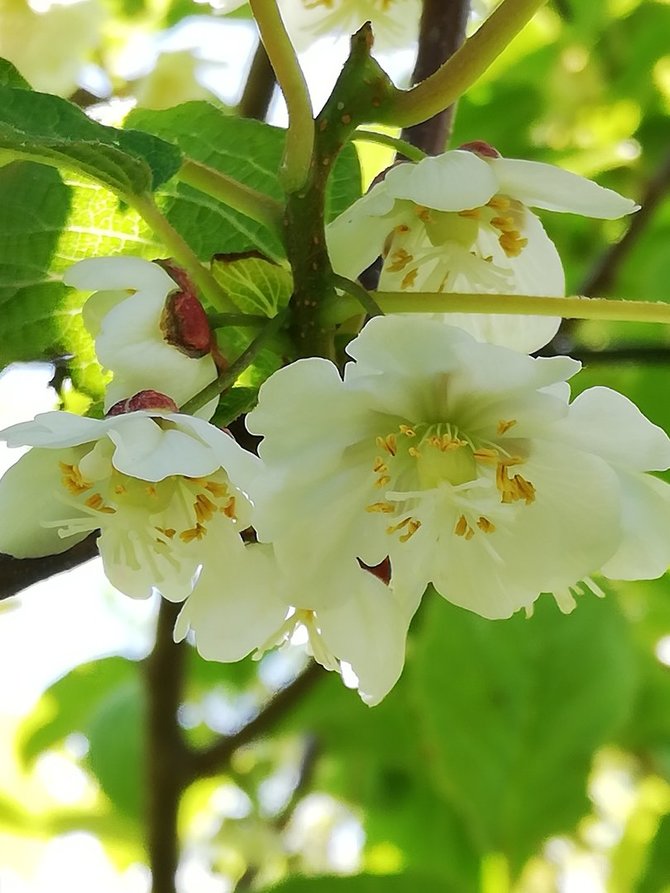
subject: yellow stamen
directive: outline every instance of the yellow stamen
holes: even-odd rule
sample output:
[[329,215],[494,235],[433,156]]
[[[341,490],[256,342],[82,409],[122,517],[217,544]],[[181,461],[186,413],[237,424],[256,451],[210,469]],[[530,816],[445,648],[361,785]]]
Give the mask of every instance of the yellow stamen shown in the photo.
[[391,479],[388,475],[382,475],[375,483],[375,488],[384,488],[390,483]]
[[494,449],[484,448],[480,448],[475,450],[473,454],[475,459],[484,462],[497,461],[499,456],[498,450]]
[[155,529],[169,539],[172,539],[175,535],[177,531],[173,528],[168,528],[156,527]]
[[395,456],[397,452],[397,443],[395,434],[391,433],[385,437],[379,436],[376,439],[376,445],[380,448],[386,450],[390,455]]
[[510,420],[500,420],[497,425],[497,435],[503,435],[518,423],[516,419],[512,419]]
[[231,519],[236,519],[236,497],[232,496],[228,500],[226,504],[221,508],[221,512],[227,517]]
[[482,532],[489,534],[495,531],[495,526],[489,519],[484,516],[480,516],[477,521],[477,525]]
[[499,216],[491,219],[490,224],[504,233],[518,233],[513,217],[509,216],[503,217]]
[[382,457],[376,457],[373,466],[373,471],[376,473],[387,473],[389,469]]
[[454,534],[458,536],[464,536],[467,531],[470,528],[464,515],[461,515],[458,519],[455,526],[454,530]]
[[213,481],[208,481],[204,484],[204,488],[212,494],[216,498],[222,498],[228,494],[228,489],[226,485]]
[[66,489],[72,493],[78,495],[91,488],[93,484],[85,479],[76,465],[59,462],[59,467],[62,474],[62,482]]
[[121,484],[119,484],[114,487],[114,490],[115,494],[120,495],[124,495],[127,491],[125,486]]
[[154,497],[157,495],[157,491],[155,486],[150,484],[145,487],[145,491],[149,497]]
[[526,238],[521,238],[519,232],[503,232],[500,236],[498,240],[503,250],[508,257],[518,257],[529,242]]
[[216,511],[216,506],[205,494],[199,494],[196,499],[193,505],[197,523],[200,523],[208,521],[213,517]]
[[395,507],[392,503],[386,502],[377,502],[366,506],[366,511],[372,513],[382,513],[391,514],[395,512]]
[[410,254],[404,249],[400,249],[392,253],[391,257],[393,261],[388,268],[389,272],[401,272],[408,264],[414,260],[414,256]]
[[400,432],[406,436],[411,438],[416,436],[416,431],[411,427],[402,423],[399,427]]
[[412,518],[408,526],[407,532],[399,537],[399,542],[406,542],[417,532],[421,525],[421,523],[418,519]]
[[487,203],[488,207],[504,212],[504,211],[508,210],[511,204],[511,200],[505,196],[500,195],[496,195],[491,198]]
[[475,219],[479,219],[481,215],[481,212],[479,208],[475,208],[471,209],[466,209],[458,212],[458,216],[465,218]]
[[414,268],[407,273],[404,277],[401,282],[401,289],[405,289],[409,288],[413,286],[418,274],[418,268]]
[[198,523],[195,527],[183,531],[179,534],[179,538],[185,543],[187,543],[197,539],[198,540],[202,539],[206,533],[205,527]]

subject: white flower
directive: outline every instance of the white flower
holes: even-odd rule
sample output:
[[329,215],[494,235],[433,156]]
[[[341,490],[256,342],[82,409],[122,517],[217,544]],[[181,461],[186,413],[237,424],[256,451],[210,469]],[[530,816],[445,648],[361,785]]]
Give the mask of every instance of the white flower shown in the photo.
[[133,412],[99,420],[56,411],[40,414],[34,420],[9,427],[0,433],[10,447],[33,446],[0,480],[0,508],[6,521],[0,531],[0,551],[19,557],[36,557],[63,552],[97,529],[101,530],[98,544],[107,577],[113,585],[131,597],[148,597],[155,586],[170,600],[183,600],[191,591],[193,577],[209,547],[226,555],[237,548],[240,532],[250,524],[250,506],[242,489],[257,470],[258,459],[242,450],[230,436],[200,419],[167,411],[154,410]]
[[626,399],[606,389],[589,390],[570,406],[567,380],[580,366],[569,358],[534,359],[511,350],[477,342],[459,328],[410,316],[373,319],[347,348],[356,361],[347,365],[343,383],[334,365],[318,358],[301,360],[275,373],[261,388],[259,404],[247,419],[251,431],[265,436],[260,451],[266,469],[252,489],[259,540],[273,543],[280,566],[306,589],[312,585],[314,608],[352,597],[360,571],[358,559],[372,567],[390,556],[393,588],[411,600],[431,582],[446,599],[489,618],[503,618],[532,603],[542,591],[561,593],[594,572],[638,578],[660,576],[670,560],[670,489],[644,472],[670,467],[670,440]]
[[[167,341],[161,324],[168,296],[180,290],[180,285],[159,265],[131,255],[85,259],[72,266],[64,277],[65,283],[84,291],[98,289],[83,305],[84,323],[95,340],[96,353],[102,366],[112,371],[114,377],[105,394],[105,410],[119,401],[145,389],[153,389],[169,396],[180,406],[216,378],[216,367],[211,355],[196,357],[188,356]],[[207,419],[213,414],[217,401],[213,401],[197,414]]]
[[175,627],[175,639],[179,642],[192,628],[199,652],[207,659],[229,662],[239,660],[254,650],[258,658],[268,649],[288,642],[296,629],[302,627],[306,632],[309,653],[326,669],[340,671],[342,662],[349,664],[357,676],[361,698],[371,706],[381,701],[398,679],[403,667],[407,630],[419,598],[404,600],[371,573],[361,571],[357,578],[357,588],[348,598],[340,597],[313,610],[311,593],[292,589],[289,580],[281,574],[270,547],[261,545],[240,546],[234,561],[220,553],[213,553],[204,564],[195,589],[184,605]]
[[417,38],[421,9],[420,0],[280,0],[279,5],[288,30],[299,49],[307,48],[315,39],[325,35],[348,36],[354,33],[367,21],[371,21],[375,40],[375,49],[386,49],[408,46]]
[[[544,163],[503,158],[487,144],[475,143],[472,150],[460,149],[424,159],[417,164],[401,163],[387,172],[385,178],[335,220],[328,228],[328,244],[335,271],[349,278],[355,278],[381,254],[384,260],[378,289],[390,291],[461,292],[563,296],[565,291],[563,268],[556,248],[529,207],[578,213],[597,218],[615,218],[636,211],[635,203],[586,179]],[[474,314],[446,314],[444,320],[467,330],[477,339],[527,352],[538,349],[553,337],[561,320],[556,317],[528,317]]]
[[0,0],[0,56],[12,62],[35,89],[68,97],[76,88],[79,73],[88,56],[101,43],[101,31],[107,14],[104,5],[95,0],[82,0],[78,2],[30,3],[25,0]]

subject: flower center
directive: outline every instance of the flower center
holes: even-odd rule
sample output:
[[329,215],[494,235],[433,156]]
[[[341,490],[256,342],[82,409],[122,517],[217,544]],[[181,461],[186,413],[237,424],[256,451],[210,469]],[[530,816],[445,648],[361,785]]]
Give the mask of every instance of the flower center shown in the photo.
[[[376,437],[377,454],[372,465],[376,488],[384,491],[384,498],[366,506],[366,511],[397,517],[387,528],[387,534],[398,534],[400,542],[407,542],[422,526],[421,515],[438,501],[445,502],[450,506],[450,517],[455,517],[453,533],[470,541],[478,530],[486,535],[496,531],[496,522],[491,518],[516,503],[531,504],[535,499],[535,489],[532,483],[515,469],[526,461],[523,456],[512,453],[500,444],[487,441],[477,442],[450,423],[403,425],[394,431]],[[501,437],[514,427],[516,419],[500,419],[496,434]]]
[[[161,543],[176,537],[184,543],[202,539],[207,531],[207,524],[219,512],[232,520],[236,519],[236,497],[231,494],[225,474],[220,471],[207,478],[191,478],[174,475],[154,484],[122,474],[109,463],[108,475],[94,481],[88,479],[80,467],[91,454],[87,454],[79,465],[60,463],[62,485],[68,495],[63,500],[75,505],[90,518],[91,529],[103,528],[111,524],[134,528],[139,527],[150,535],[156,536]],[[84,519],[59,522],[67,530],[74,525],[79,532]],[[113,521],[108,516],[118,516]]]
[[[390,232],[384,250],[384,265],[380,287],[404,290],[416,288],[430,292],[469,291],[476,290],[502,293],[513,290],[512,272],[505,260],[518,257],[529,242],[523,235],[524,207],[520,202],[503,195],[495,195],[485,206],[454,212],[438,211],[407,202],[407,217]],[[496,249],[496,241],[502,253]]]

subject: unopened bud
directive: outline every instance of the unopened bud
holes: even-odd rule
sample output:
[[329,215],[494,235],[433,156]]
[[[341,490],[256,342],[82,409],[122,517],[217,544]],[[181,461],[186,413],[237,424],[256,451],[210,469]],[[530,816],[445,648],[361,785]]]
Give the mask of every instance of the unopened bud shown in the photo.
[[211,353],[213,339],[206,313],[195,293],[195,289],[186,272],[168,260],[155,261],[174,279],[179,289],[167,297],[160,321],[160,327],[166,342],[191,358],[199,358]]
[[154,410],[164,412],[179,412],[177,404],[168,396],[157,391],[148,389],[139,392],[130,398],[119,401],[110,408],[107,413],[107,417],[119,415],[142,410]]
[[496,148],[492,146],[484,140],[475,140],[462,144],[458,149],[469,151],[482,157],[501,158],[501,154]]

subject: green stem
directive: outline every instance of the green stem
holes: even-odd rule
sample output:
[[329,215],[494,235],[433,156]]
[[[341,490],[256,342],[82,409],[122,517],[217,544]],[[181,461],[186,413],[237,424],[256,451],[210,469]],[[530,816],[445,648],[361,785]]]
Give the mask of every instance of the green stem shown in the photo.
[[421,149],[412,145],[404,140],[389,135],[384,133],[362,129],[357,129],[354,133],[352,139],[362,141],[370,142],[382,145],[391,148],[411,161],[418,162],[427,157],[426,153]]
[[484,72],[497,58],[512,40],[522,29],[546,0],[504,0],[481,26],[432,76],[407,91],[400,91],[377,119],[382,123],[407,127],[429,119],[454,103]]
[[282,206],[278,201],[206,165],[187,159],[177,175],[181,181],[207,194],[256,221],[263,224],[282,237]]
[[149,225],[171,255],[186,271],[201,293],[212,306],[223,311],[238,311],[236,307],[228,298],[211,273],[200,261],[195,253],[184,239],[172,226],[156,205],[152,195],[147,194],[143,196],[134,196],[129,199],[135,209]]
[[375,300],[372,293],[368,291],[358,283],[337,274],[333,274],[333,283],[338,288],[352,296],[370,317],[385,315]]
[[307,84],[280,14],[276,0],[250,0],[250,5],[269,59],[286,102],[289,120],[284,156],[280,176],[286,192],[291,192],[300,189],[307,179],[311,161],[314,139],[314,117]]
[[[631,322],[642,322],[670,324],[670,303],[604,299],[575,296],[561,298],[536,296],[460,293],[417,293],[375,292],[375,300],[384,313],[473,313],[514,315],[559,316],[570,319],[590,319]],[[347,319],[359,310],[359,300],[343,295],[328,306],[324,314],[323,323],[336,324]]]
[[236,360],[213,381],[179,408],[181,413],[193,414],[213,399],[235,384],[239,377],[256,358],[259,353],[267,343],[279,330],[286,320],[286,312],[282,312],[267,322],[266,326]]

